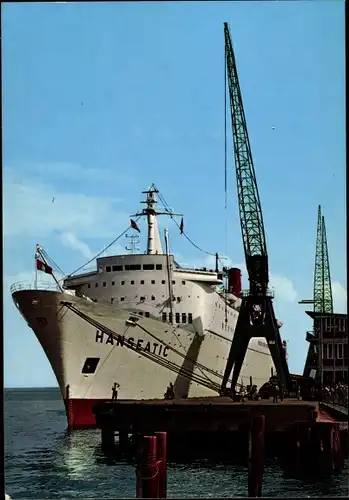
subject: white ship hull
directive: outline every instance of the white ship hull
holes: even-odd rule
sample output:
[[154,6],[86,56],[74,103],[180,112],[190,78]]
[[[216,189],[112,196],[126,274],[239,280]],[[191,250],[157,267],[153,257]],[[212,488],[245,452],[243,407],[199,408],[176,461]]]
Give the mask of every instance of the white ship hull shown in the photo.
[[[95,423],[91,408],[98,401],[111,399],[113,383],[118,384],[118,399],[141,399],[162,398],[170,382],[174,384],[176,397],[197,397],[217,395],[217,388],[221,383],[233,333],[220,335],[208,330],[200,334],[177,325],[171,325],[158,319],[139,316],[135,327],[129,320],[130,315],[134,317],[136,312],[108,304],[100,304],[62,292],[30,289],[12,292],[13,300],[28,324],[33,330],[45,352],[57,379],[67,410],[68,426],[72,428],[93,427]],[[239,381],[248,385],[251,379],[259,387],[269,379],[273,365],[268,346],[256,338],[250,342]],[[100,331],[61,302],[68,302],[88,317],[115,332],[116,338]],[[158,361],[148,359],[144,354],[155,354]],[[175,372],[168,368],[174,364],[180,369]],[[177,354],[172,348],[183,355]]]

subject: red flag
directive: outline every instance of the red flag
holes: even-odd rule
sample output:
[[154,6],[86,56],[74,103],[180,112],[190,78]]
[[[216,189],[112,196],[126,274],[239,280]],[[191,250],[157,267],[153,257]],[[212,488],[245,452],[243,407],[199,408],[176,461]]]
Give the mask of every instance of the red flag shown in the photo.
[[180,225],[180,233],[183,234],[184,226],[184,222],[182,217]]
[[49,266],[40,260],[38,259],[36,259],[36,264],[37,270],[39,270],[52,275],[53,273],[52,267]]
[[130,224],[131,228],[135,229],[136,231],[140,232],[140,230],[137,225],[135,221],[132,219],[130,219]]

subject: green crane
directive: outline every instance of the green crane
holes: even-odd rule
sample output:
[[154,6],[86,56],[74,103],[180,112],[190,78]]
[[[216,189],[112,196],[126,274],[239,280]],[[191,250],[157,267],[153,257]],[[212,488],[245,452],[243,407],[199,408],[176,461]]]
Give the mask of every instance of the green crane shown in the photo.
[[250,339],[254,337],[263,337],[267,340],[277,373],[284,386],[289,386],[290,380],[287,363],[282,344],[273,308],[272,297],[268,292],[269,275],[268,266],[268,258],[262,213],[247,127],[233,48],[229,31],[228,24],[224,23],[226,70],[229,92],[232,129],[239,211],[246,265],[249,279],[249,291],[243,295],[238,319],[225,370],[221,387],[221,394],[227,393],[226,385],[233,369],[231,389],[234,392]]
[[[333,313],[333,301],[328,251],[327,238],[326,233],[325,220],[321,212],[321,206],[319,205],[318,210],[317,229],[314,276],[314,282],[313,299],[300,301],[301,304],[313,304],[313,309],[314,313],[327,314]],[[304,375],[308,377],[312,368],[318,368],[318,356],[316,350],[316,345],[318,341],[318,335],[308,335],[307,337],[310,342],[304,370]]]

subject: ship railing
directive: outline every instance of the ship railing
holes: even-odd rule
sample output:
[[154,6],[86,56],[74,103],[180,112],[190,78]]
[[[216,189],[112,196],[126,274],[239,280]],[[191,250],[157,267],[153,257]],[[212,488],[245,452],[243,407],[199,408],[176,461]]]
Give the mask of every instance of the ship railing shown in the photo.
[[59,291],[59,288],[57,284],[52,282],[47,282],[39,281],[36,283],[25,281],[19,281],[11,285],[10,290],[11,294],[18,291],[31,290],[44,290]]

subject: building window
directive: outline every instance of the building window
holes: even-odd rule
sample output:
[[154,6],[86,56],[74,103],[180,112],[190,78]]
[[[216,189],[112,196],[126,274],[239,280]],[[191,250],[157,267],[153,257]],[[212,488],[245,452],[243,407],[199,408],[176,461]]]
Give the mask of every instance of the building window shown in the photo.
[[82,369],[82,373],[85,374],[91,374],[95,373],[97,366],[99,362],[100,358],[86,358],[85,362]]
[[348,355],[348,345],[346,342],[343,346],[344,356],[345,359],[347,359]]
[[188,323],[192,324],[191,323],[193,322],[192,313],[189,313],[188,316]]
[[112,268],[113,271],[123,271],[123,266],[121,265],[113,265]]
[[166,283],[165,280],[161,280],[163,281],[160,283],[165,284]]
[[175,315],[175,319],[176,323],[180,323],[180,313],[176,312]]
[[324,344],[324,359],[333,359],[333,348],[332,343],[326,343],[328,344]]
[[143,270],[154,270],[154,264],[144,264],[143,266]]
[[112,286],[116,285],[115,284],[115,281],[112,281]]
[[145,317],[148,318],[150,317],[150,313],[149,312],[145,312]]
[[106,287],[106,282],[103,282],[103,287]]
[[156,264],[156,270],[162,270],[162,264]]
[[182,323],[186,323],[187,321],[187,317],[186,313],[182,313]]
[[86,286],[89,288],[92,286],[89,284]]
[[165,322],[166,322],[167,318],[167,314],[168,313],[164,312],[162,314],[162,321]]
[[125,281],[121,281],[121,285],[125,285]]
[[131,285],[134,285],[135,282],[132,280],[130,282]]
[[144,280],[142,280],[141,279],[140,284],[144,284]]
[[335,344],[335,355],[336,359],[343,359],[343,344]]
[[122,297],[121,296],[120,301],[124,301],[124,297]]
[[151,284],[155,284],[155,280],[151,280]]
[[111,272],[111,266],[106,266],[106,272]]
[[95,283],[95,288],[99,287],[98,286],[98,282]]

